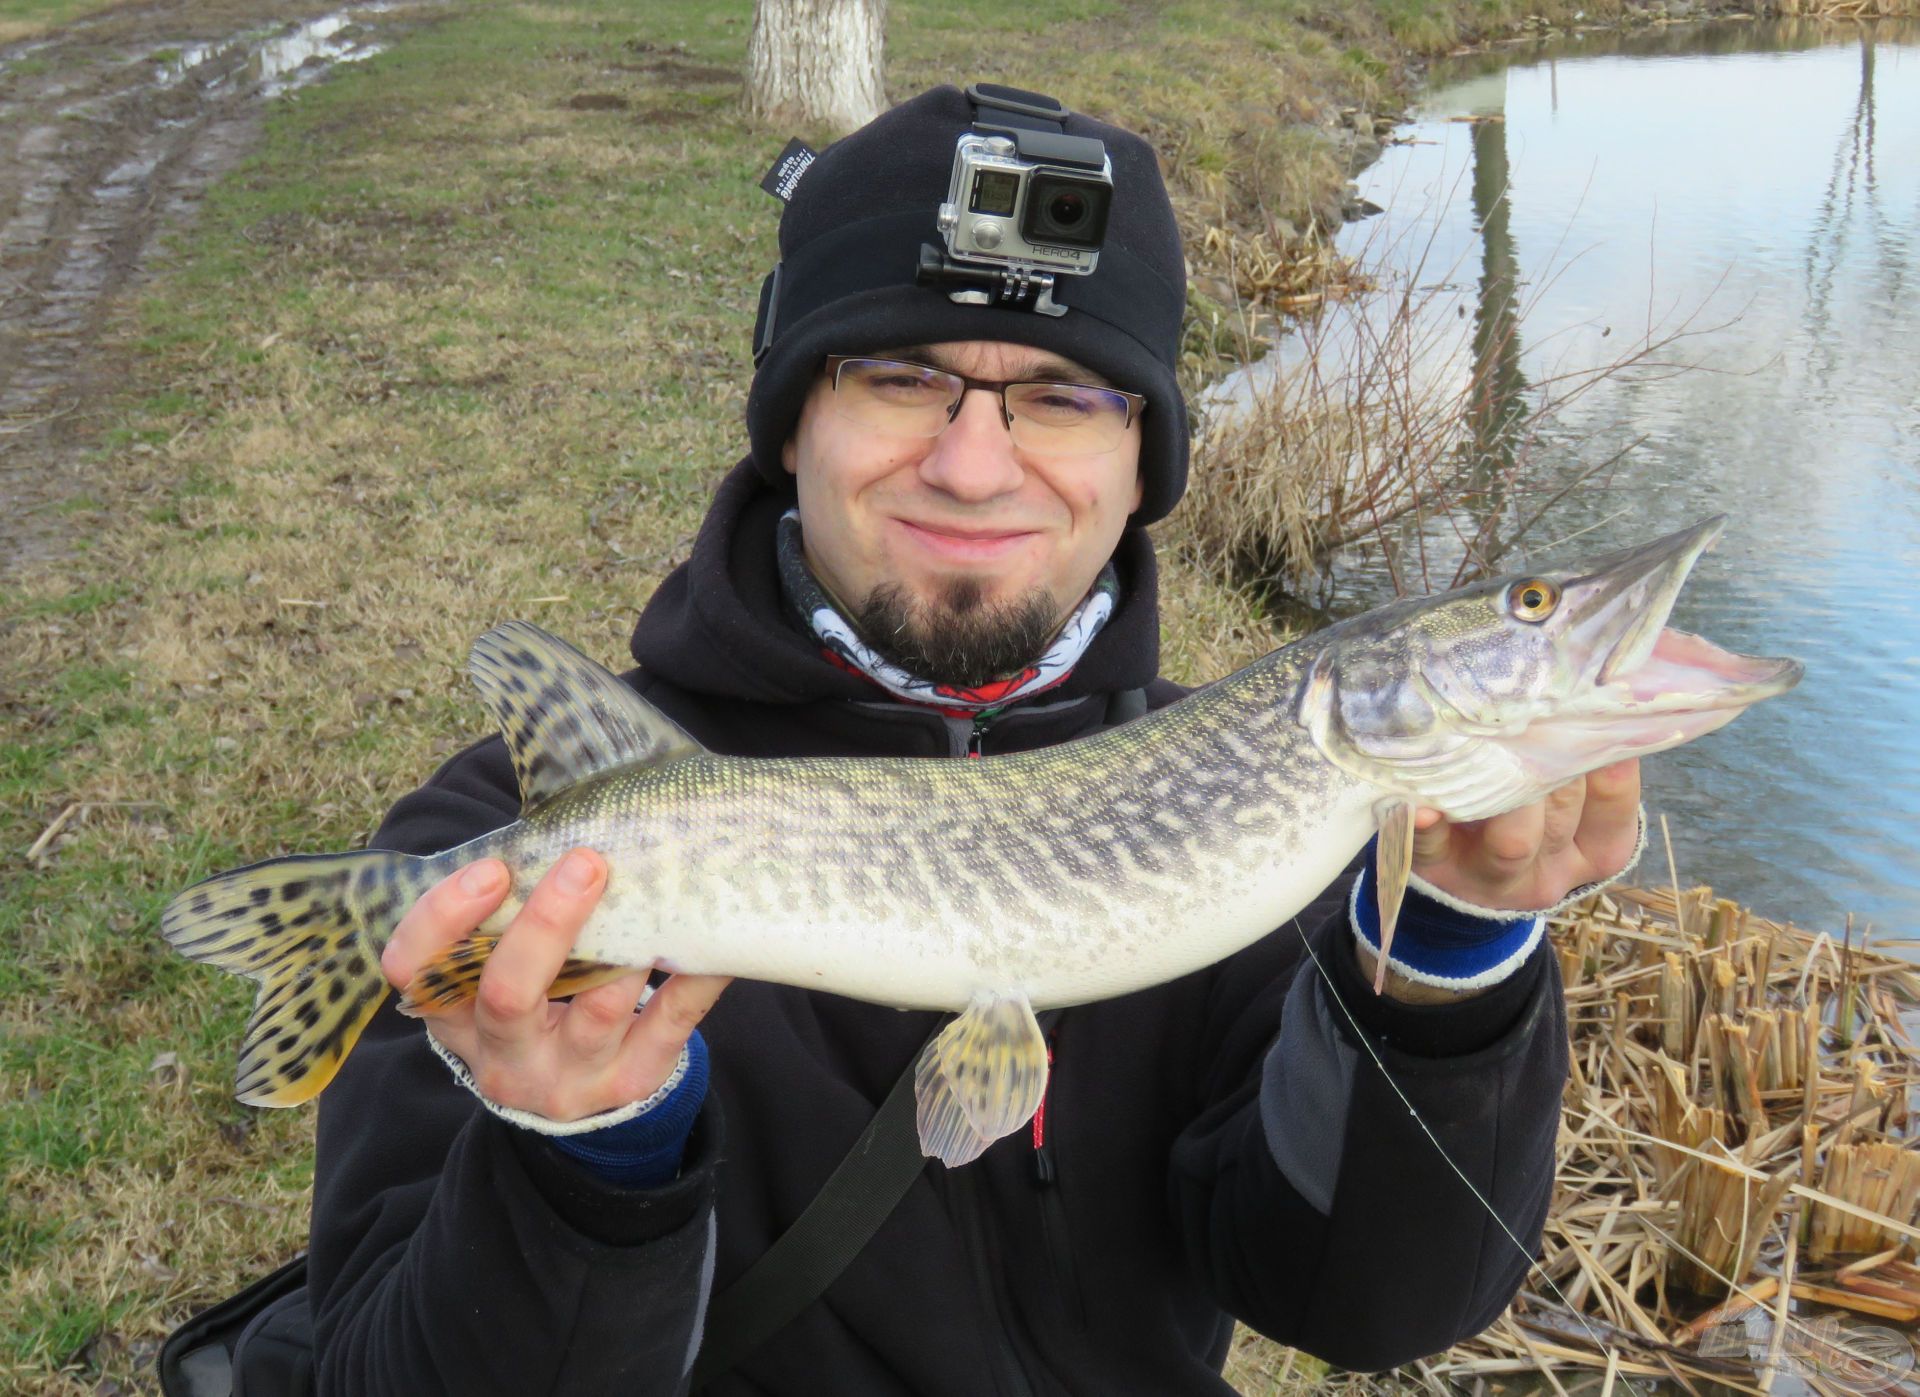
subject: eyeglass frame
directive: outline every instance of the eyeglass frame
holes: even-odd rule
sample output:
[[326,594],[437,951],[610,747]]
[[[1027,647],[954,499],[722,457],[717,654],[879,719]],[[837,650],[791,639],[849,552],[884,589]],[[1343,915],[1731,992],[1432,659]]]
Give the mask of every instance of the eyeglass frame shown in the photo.
[[981,380],[939,366],[874,354],[828,354],[822,371],[829,376],[832,389],[837,395],[840,389],[839,371],[849,361],[893,363],[949,376],[962,383],[962,390],[947,411],[946,424],[926,440],[936,440],[953,422],[964,403],[966,392],[973,390],[988,391],[1000,399],[1002,422],[1010,432],[1015,418],[1006,401],[1006,390],[1014,386],[1026,385],[1089,389],[1114,394],[1126,402],[1127,415],[1120,432],[1127,432],[1149,404],[1146,396],[1103,384],[1076,383],[1058,380],[1025,378],[1001,381]]

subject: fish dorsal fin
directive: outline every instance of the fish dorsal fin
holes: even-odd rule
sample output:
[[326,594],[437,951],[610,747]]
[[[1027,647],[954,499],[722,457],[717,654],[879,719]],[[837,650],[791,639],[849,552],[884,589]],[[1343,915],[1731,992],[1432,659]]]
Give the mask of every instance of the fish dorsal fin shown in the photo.
[[565,642],[527,622],[511,621],[491,629],[474,644],[467,670],[500,724],[518,777],[524,810],[587,778],[615,767],[655,764],[703,752],[702,747],[619,678]]
[[917,1124],[923,1153],[954,1168],[971,1161],[999,1138],[1019,1128],[1034,1115],[1044,1095],[1049,1065],[1044,1037],[1025,994],[981,995],[924,1049],[916,1067]]

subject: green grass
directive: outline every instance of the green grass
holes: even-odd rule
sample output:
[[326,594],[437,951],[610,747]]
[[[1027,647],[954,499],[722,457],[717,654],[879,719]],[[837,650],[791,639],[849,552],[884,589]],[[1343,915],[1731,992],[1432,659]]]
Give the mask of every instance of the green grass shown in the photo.
[[66,23],[85,14],[111,7],[115,0],[0,0],[0,23],[30,24],[51,26]]
[[89,584],[67,593],[41,596],[21,608],[19,614],[26,617],[55,615],[80,615],[110,604],[125,595],[126,589],[123,583],[111,582]]
[[[114,6],[120,0],[0,0],[0,45],[31,37],[58,26]],[[26,76],[46,70],[30,58],[8,67],[11,75]]]
[[[282,852],[347,847],[364,838],[385,806],[487,725],[458,671],[468,643],[497,619],[529,614],[609,661],[621,657],[637,606],[687,549],[713,484],[741,451],[748,336],[779,213],[756,180],[790,133],[753,128],[736,101],[751,9],[746,0],[585,0],[563,5],[452,4],[393,21],[392,47],[275,108],[257,154],[215,189],[126,327],[135,370],[100,449],[103,483],[72,516],[87,552],[19,579],[0,601],[0,837],[16,860],[0,915],[0,1391],[68,1394],[137,1383],[140,1347],[301,1245],[310,1183],[311,1112],[252,1112],[233,1103],[228,1087],[250,987],[171,957],[153,930],[166,896],[209,871]],[[1152,134],[1164,154],[1189,235],[1223,222],[1253,233],[1256,209],[1308,211],[1341,181],[1319,119],[1344,104],[1391,102],[1405,54],[1394,38],[1462,8],[1344,9],[1345,0],[1171,4],[1073,0],[1042,15],[1023,0],[895,0],[889,22],[889,90],[999,74]],[[1172,673],[1201,679],[1268,647],[1259,611],[1174,552],[1163,579]],[[0,22],[57,21],[84,6],[0,1]],[[1195,323],[1193,355],[1208,362],[1232,342],[1215,320]],[[1244,1368],[1251,1392],[1284,1365],[1265,1349]],[[625,109],[575,110],[569,98],[611,92]]]

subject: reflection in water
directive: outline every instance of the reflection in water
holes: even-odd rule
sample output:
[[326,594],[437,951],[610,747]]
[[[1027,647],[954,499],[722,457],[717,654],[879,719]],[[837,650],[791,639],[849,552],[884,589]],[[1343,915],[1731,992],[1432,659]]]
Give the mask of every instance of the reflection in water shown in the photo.
[[[258,84],[264,96],[274,96],[312,80],[335,63],[365,59],[380,51],[380,46],[354,27],[354,16],[375,14],[391,7],[375,3],[301,22],[271,35],[245,34],[212,43],[194,44],[176,51],[166,51],[161,63],[160,86],[169,87],[201,74],[210,65],[239,57],[237,77]],[[218,70],[206,84],[217,91],[237,75]]]
[[1501,552],[1500,524],[1509,506],[1507,487],[1513,477],[1521,425],[1528,412],[1518,333],[1518,272],[1510,222],[1509,181],[1505,121],[1482,120],[1472,125],[1472,208],[1481,243],[1481,273],[1474,317],[1473,354],[1474,373],[1468,411],[1476,479],[1466,501],[1479,525],[1465,551],[1469,560],[1495,560]]
[[[1893,22],[1833,29],[1798,21],[1713,25],[1561,40],[1527,58],[1476,56],[1437,74],[1409,144],[1390,149],[1364,179],[1362,193],[1389,212],[1348,232],[1349,249],[1378,262],[1384,287],[1438,323],[1472,324],[1451,371],[1471,375],[1471,448],[1488,486],[1471,501],[1471,520],[1434,521],[1422,540],[1436,585],[1477,542],[1495,548],[1532,507],[1505,487],[1518,451],[1537,482],[1638,443],[1601,487],[1576,488],[1503,565],[1569,563],[1724,510],[1733,524],[1681,599],[1678,623],[1750,653],[1794,653],[1810,666],[1801,689],[1704,741],[1648,762],[1649,808],[1670,817],[1678,873],[1812,926],[1834,928],[1853,910],[1881,936],[1920,936],[1920,316],[1907,291],[1920,241],[1920,163],[1893,157],[1920,149],[1920,25]],[[1691,373],[1639,366],[1578,399],[1542,434],[1522,430],[1551,384],[1619,357],[1621,343],[1683,330]],[[1358,558],[1343,568],[1345,604],[1357,610],[1392,590],[1377,565]],[[1667,862],[1657,836],[1646,877],[1665,879]],[[1478,284],[1454,272],[1479,263]]]

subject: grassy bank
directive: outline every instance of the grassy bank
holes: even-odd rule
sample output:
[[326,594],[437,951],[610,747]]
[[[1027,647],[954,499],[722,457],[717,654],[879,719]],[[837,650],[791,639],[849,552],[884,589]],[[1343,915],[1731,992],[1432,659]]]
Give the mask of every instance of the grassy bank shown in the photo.
[[112,0],[0,0],[0,46],[35,37],[58,26],[108,7]]
[[[278,109],[259,155],[216,191],[123,335],[129,387],[97,441],[99,485],[69,506],[75,556],[4,584],[0,839],[10,865],[0,912],[0,1335],[0,1390],[57,1393],[138,1388],[160,1334],[302,1245],[310,1180],[311,1113],[252,1112],[232,1102],[228,1087],[250,991],[167,953],[153,930],[165,896],[207,871],[279,853],[361,841],[389,802],[487,725],[459,673],[470,640],[500,618],[528,616],[615,662],[641,602],[687,549],[713,482],[738,453],[754,295],[773,254],[777,207],[755,182],[788,133],[751,129],[736,108],[750,5],[455,3],[384,15],[394,46]],[[1313,3],[1144,5],[1074,0],[1039,20],[1024,2],[915,0],[892,6],[889,90],[995,73],[1156,134],[1190,231],[1284,240],[1337,197],[1345,158],[1340,111],[1392,106],[1408,45],[1431,48],[1513,14],[1495,5]],[[1171,673],[1209,678],[1271,643],[1256,609],[1174,556],[1168,580]]]

